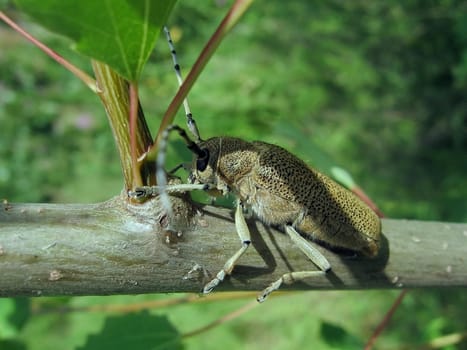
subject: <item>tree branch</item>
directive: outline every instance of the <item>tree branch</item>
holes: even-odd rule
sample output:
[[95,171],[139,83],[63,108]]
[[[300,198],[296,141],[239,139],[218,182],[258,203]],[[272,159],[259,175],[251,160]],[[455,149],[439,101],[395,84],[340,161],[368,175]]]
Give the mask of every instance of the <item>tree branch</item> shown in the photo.
[[[129,203],[124,193],[106,202],[98,204],[4,204],[0,212],[0,296],[81,295],[130,294],[156,292],[199,292],[206,281],[220,269],[231,254],[238,249],[240,243],[236,233],[231,211],[208,206],[202,208],[203,216],[186,199],[173,197],[174,218],[170,225],[156,199],[138,205]],[[467,286],[467,268],[465,250],[467,239],[467,224],[462,224],[384,219],[383,224],[384,241],[381,255],[375,260],[342,256],[318,246],[330,262],[333,270],[328,276],[283,287],[290,289],[356,289]],[[317,269],[283,234],[256,221],[249,220],[253,243],[233,272],[216,290],[261,290],[285,272]]]

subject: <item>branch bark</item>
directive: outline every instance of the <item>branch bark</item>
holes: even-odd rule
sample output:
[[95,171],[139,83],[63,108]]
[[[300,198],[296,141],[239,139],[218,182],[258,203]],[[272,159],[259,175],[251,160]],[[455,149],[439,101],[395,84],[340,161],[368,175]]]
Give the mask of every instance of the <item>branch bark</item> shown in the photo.
[[[155,292],[199,292],[204,283],[219,270],[240,244],[230,210],[212,207],[196,208],[185,198],[173,197],[174,218],[169,222],[156,199],[140,204],[131,204],[124,194],[99,204],[4,204],[0,212],[0,296],[80,295],[131,294]],[[280,289],[362,289],[467,286],[467,268],[465,250],[467,239],[467,224],[383,219],[384,242],[380,256],[375,259],[343,256],[318,246],[332,264],[332,271],[326,277],[313,279],[306,283],[297,283]],[[249,220],[253,243],[234,271],[216,290],[261,290],[286,272],[317,269],[284,235],[253,220]]]

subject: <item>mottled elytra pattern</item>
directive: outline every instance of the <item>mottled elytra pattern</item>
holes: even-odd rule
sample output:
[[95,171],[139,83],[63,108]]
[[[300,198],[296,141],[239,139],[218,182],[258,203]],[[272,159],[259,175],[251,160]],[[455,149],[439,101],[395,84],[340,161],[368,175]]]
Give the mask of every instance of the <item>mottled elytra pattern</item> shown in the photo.
[[242,203],[251,207],[254,212],[264,223],[278,225],[289,224],[305,235],[332,247],[353,250],[371,257],[377,255],[379,247],[380,221],[376,214],[355,195],[326,176],[309,167],[301,160],[281,147],[262,142],[248,142],[237,138],[225,137],[215,137],[199,144],[201,148],[209,149],[211,155],[208,167],[203,171],[197,171],[194,163],[191,178],[192,183],[209,183],[214,185],[225,193],[231,190],[237,195]]

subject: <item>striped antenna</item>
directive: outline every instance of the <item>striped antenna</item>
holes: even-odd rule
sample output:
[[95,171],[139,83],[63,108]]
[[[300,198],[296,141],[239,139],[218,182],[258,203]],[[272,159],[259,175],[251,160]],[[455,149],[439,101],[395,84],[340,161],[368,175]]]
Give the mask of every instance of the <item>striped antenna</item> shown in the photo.
[[[167,175],[164,169],[165,165],[166,153],[169,135],[172,130],[177,130],[187,144],[188,148],[198,155],[203,155],[202,151],[197,144],[201,141],[196,123],[191,113],[187,98],[185,98],[183,102],[186,115],[186,119],[188,128],[195,138],[194,142],[190,140],[183,129],[173,125],[164,130],[162,134],[162,139],[156,162],[156,171],[157,191],[160,196],[161,204],[166,210],[169,216],[173,215],[171,203],[167,190],[168,185],[167,180]],[[177,60],[176,51],[167,26],[164,26],[164,30],[171,54],[179,86],[181,86],[183,82],[180,66]]]
[[[179,85],[180,87],[183,82],[180,66],[177,59],[176,52],[168,27],[164,26],[164,30],[166,37],[171,53],[175,71]],[[184,107],[187,121],[188,128],[195,138],[195,142],[197,143],[201,141],[200,135],[195,121],[193,117],[186,97],[183,102]]]

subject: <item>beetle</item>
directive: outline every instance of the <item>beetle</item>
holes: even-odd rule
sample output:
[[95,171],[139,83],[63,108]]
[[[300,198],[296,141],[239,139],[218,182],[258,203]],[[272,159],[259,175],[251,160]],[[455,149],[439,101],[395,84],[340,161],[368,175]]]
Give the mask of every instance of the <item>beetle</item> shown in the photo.
[[[237,198],[235,214],[235,223],[237,232],[241,241],[241,246],[227,261],[215,277],[204,286],[203,293],[210,293],[227,275],[231,274],[237,262],[251,244],[250,234],[243,212],[250,208],[257,218],[266,224],[281,227],[302,252],[318,267],[319,271],[299,271],[286,273],[263,290],[257,298],[260,302],[264,301],[270,293],[279,288],[283,283],[287,284],[313,277],[324,275],[332,268],[327,259],[315,248],[311,245],[310,240],[331,248],[349,250],[372,258],[378,255],[380,245],[381,223],[377,214],[355,195],[280,146],[258,141],[249,142],[236,137],[214,137],[207,140],[202,140],[190,111],[186,109],[188,126],[195,138],[195,142],[191,140],[183,129],[173,124],[163,132],[163,140],[158,157],[158,169],[157,178],[159,186],[137,188],[130,194],[136,198],[160,194],[164,197],[167,193],[200,190],[214,191],[222,195],[232,194]],[[188,179],[190,184],[167,185],[163,169],[168,136],[171,131],[177,131],[194,154]],[[167,28],[166,33],[180,84],[182,78]]]
[[267,287],[258,297],[258,301],[263,302],[269,294],[280,287],[282,283],[290,283],[312,277],[323,275],[332,268],[326,258],[309,243],[308,238],[328,247],[353,251],[369,257],[375,257],[379,250],[381,227],[380,219],[373,210],[351,192],[341,186],[325,175],[310,167],[303,161],[283,148],[275,145],[259,141],[249,142],[239,138],[229,137],[214,137],[204,141],[195,142],[189,139],[185,131],[177,126],[172,126],[166,131],[177,130],[187,143],[188,147],[194,154],[188,184],[143,188],[137,188],[139,196],[146,196],[150,193],[156,194],[158,190],[170,192],[181,192],[195,190],[217,191],[220,195],[234,194],[237,199],[235,218],[236,229],[241,241],[241,246],[227,261],[224,266],[211,281],[204,286],[203,293],[209,293],[229,274],[251,243],[250,233],[243,214],[245,209],[251,209],[257,218],[266,224],[281,227],[303,253],[319,267],[320,271],[303,271],[287,273]]

